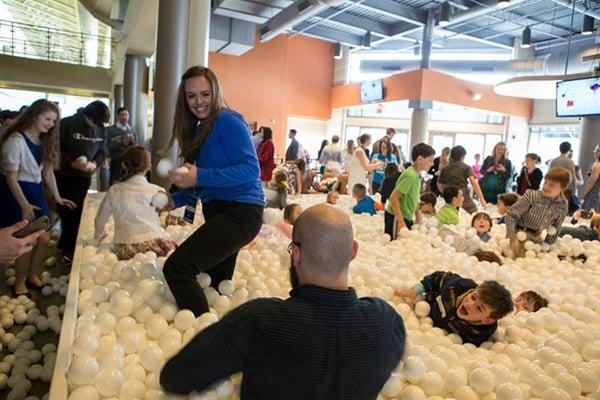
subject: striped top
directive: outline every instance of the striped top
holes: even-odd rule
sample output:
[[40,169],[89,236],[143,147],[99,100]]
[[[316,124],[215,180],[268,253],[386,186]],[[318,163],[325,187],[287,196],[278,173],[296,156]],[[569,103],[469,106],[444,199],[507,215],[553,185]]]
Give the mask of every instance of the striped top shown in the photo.
[[507,230],[507,237],[511,239],[516,239],[517,231],[523,229],[539,233],[543,230],[553,226],[555,230],[552,235],[549,232],[544,241],[552,245],[557,238],[563,222],[568,210],[568,202],[562,195],[555,199],[551,199],[545,196],[542,191],[538,191],[528,190],[509,210],[505,218]]

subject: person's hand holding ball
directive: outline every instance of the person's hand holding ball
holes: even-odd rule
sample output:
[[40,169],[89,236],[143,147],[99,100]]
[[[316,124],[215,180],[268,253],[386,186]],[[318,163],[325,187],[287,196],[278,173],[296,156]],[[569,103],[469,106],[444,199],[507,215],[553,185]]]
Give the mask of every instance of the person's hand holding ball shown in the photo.
[[174,170],[169,173],[169,181],[173,184],[180,188],[188,188],[196,186],[197,180],[197,169],[195,165],[189,163],[185,163],[184,165]]
[[195,186],[197,177],[197,169],[194,164],[186,163],[180,167],[173,170],[174,166],[171,160],[165,158],[159,161],[156,167],[157,174],[161,177],[168,177],[169,182],[180,188],[187,188]]

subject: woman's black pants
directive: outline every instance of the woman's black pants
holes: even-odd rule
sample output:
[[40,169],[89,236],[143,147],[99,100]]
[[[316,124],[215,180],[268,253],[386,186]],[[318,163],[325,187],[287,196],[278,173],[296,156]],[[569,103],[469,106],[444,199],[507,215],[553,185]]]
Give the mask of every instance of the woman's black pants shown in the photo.
[[201,226],[184,242],[177,249],[165,262],[163,272],[170,289],[180,309],[189,309],[197,316],[209,311],[209,305],[202,289],[198,283],[196,277],[201,271],[211,276],[211,286],[217,288],[219,283],[223,280],[232,278],[239,250],[254,239],[260,230],[262,223],[263,206],[228,201],[214,200],[203,204],[203,214],[206,222]]

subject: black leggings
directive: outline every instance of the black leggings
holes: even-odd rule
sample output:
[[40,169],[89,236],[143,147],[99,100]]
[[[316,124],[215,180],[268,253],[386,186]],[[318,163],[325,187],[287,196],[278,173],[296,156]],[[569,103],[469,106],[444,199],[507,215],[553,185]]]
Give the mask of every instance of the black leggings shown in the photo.
[[60,215],[62,232],[58,245],[63,251],[68,252],[74,251],[82,213],[84,201],[91,183],[91,178],[87,177],[75,176],[56,174],[57,187],[61,197],[71,200],[76,203],[76,208],[72,209],[57,204],[57,210]]
[[[395,216],[385,211],[384,214],[384,232],[391,236],[391,240],[396,240],[396,231]],[[408,229],[411,229],[413,222],[412,220],[408,220],[404,217],[404,221]]]
[[177,249],[165,262],[163,272],[170,289],[180,309],[189,309],[197,316],[209,311],[209,305],[202,289],[196,280],[196,276],[203,271],[211,276],[211,284],[215,289],[222,280],[232,279],[239,250],[254,239],[260,230],[262,223],[263,206],[228,201],[214,200],[203,204],[203,214],[206,222],[201,226],[184,242]]

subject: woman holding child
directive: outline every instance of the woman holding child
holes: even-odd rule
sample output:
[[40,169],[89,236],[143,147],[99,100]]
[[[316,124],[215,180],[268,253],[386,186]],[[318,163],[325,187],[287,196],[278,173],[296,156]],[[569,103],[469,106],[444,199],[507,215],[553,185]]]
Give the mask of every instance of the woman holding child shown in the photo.
[[198,316],[209,310],[208,302],[195,277],[202,271],[211,276],[211,286],[216,287],[223,280],[232,278],[239,250],[254,239],[261,227],[264,202],[264,195],[259,176],[259,164],[247,125],[241,115],[226,107],[220,84],[212,70],[197,65],[188,69],[183,75],[178,92],[173,133],[171,144],[177,141],[187,172],[176,170],[170,174],[170,182],[185,190],[173,194],[173,201],[177,207],[185,205],[194,210],[197,200],[202,200],[202,210],[205,221],[167,260],[164,267],[164,275],[179,307],[189,309]]

